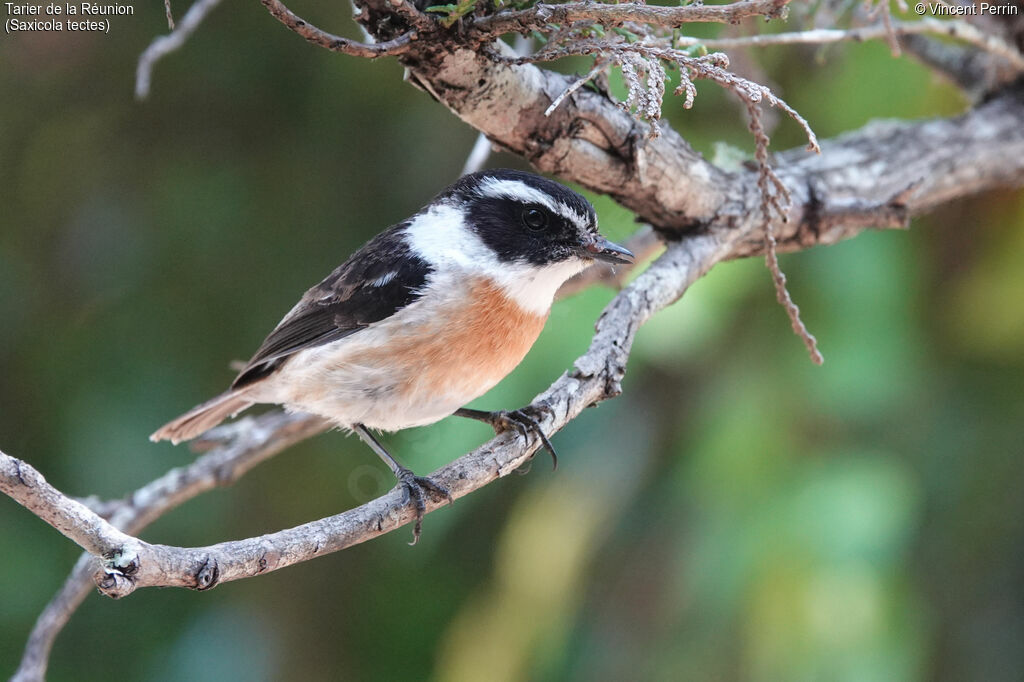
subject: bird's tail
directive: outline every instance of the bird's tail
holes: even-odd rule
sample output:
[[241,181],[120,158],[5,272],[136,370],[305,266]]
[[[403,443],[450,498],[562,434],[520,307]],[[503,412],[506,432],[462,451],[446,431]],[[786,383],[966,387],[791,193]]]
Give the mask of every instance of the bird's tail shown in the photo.
[[238,413],[254,404],[246,395],[246,391],[229,390],[195,407],[190,411],[167,423],[151,435],[149,439],[154,442],[169,440],[174,444],[194,438],[217,425],[225,419]]

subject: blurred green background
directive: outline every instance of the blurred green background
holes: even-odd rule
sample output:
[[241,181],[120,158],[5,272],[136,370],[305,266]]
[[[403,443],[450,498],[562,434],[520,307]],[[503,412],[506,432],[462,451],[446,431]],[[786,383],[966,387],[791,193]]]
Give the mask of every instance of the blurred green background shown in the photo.
[[[813,367],[780,310],[762,262],[723,264],[639,333],[622,397],[584,414],[555,438],[562,464],[554,474],[545,460],[426,518],[422,543],[410,549],[406,529],[363,546],[208,593],[146,589],[119,603],[92,594],[56,643],[49,679],[224,680],[1019,680],[1024,672],[1024,274],[1024,194],[1005,191],[946,206],[905,232],[866,233],[850,242],[782,258],[795,296],[827,359]],[[149,100],[131,99],[136,57],[166,27],[160,3],[135,4],[136,16],[114,18],[111,34],[20,34],[0,37],[0,448],[33,464],[67,494],[118,497],[193,457],[187,448],[147,443],[154,428],[229,384],[231,360],[245,359],[299,295],[375,232],[413,212],[459,173],[476,135],[424,94],[405,84],[394,61],[361,61],[313,48],[272,20],[258,3],[225,2],[181,51],[158,63]],[[143,532],[149,541],[196,546],[273,531],[351,508],[391,486],[389,475],[358,441],[333,432],[286,451],[233,486],[200,497]],[[825,139],[874,118],[949,115],[967,106],[960,96],[909,59],[894,60],[882,44],[818,50],[768,49],[756,55],[771,81]],[[13,672],[33,621],[79,555],[76,547],[6,497],[0,501],[0,676]],[[521,367],[475,406],[516,408],[548,385],[583,351],[610,290],[593,290],[557,305],[544,335]],[[692,112],[670,100],[666,118],[709,156],[718,140],[749,151],[752,143],[737,105],[703,82]],[[385,438],[402,459],[424,474],[487,439],[487,427],[453,419]],[[635,229],[630,214],[594,196],[605,233],[621,240]],[[328,30],[351,26],[343,3],[327,8],[307,2],[293,8]],[[773,138],[777,150],[803,143],[797,127],[784,120]],[[518,159],[495,155],[490,164],[523,167]]]

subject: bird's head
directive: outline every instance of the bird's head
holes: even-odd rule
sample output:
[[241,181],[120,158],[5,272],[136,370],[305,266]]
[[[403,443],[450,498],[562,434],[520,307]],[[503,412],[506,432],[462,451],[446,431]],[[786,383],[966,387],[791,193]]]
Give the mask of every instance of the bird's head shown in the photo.
[[453,284],[467,274],[486,277],[499,286],[525,310],[546,315],[557,289],[568,279],[596,261],[615,263],[633,263],[633,254],[599,235],[595,210],[585,198],[565,186],[528,172],[500,169],[466,175],[443,191],[406,224],[406,234],[413,253],[428,264],[440,277],[447,274]]
[[598,232],[597,217],[593,207],[583,196],[560,184],[534,174],[515,170],[497,169],[466,175],[440,195],[439,199],[459,208],[463,212],[465,224],[503,263],[543,266],[564,263],[578,263],[580,269],[596,260],[612,263],[633,263],[633,254],[626,249],[609,241]]

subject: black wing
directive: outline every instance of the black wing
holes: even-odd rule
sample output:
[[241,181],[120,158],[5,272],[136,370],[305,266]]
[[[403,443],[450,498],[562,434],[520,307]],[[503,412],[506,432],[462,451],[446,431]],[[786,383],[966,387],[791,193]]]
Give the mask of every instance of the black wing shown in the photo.
[[236,389],[250,384],[264,377],[282,364],[287,357],[301,350],[325,344],[343,338],[387,317],[416,300],[431,271],[430,265],[412,253],[404,238],[405,224],[400,224],[381,233],[361,248],[319,284],[311,288],[270,334],[232,384]]

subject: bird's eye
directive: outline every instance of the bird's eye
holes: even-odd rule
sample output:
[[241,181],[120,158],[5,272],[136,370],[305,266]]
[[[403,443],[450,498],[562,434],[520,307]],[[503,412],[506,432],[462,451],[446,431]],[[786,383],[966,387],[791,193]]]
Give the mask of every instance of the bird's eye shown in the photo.
[[542,210],[535,207],[527,207],[522,214],[522,219],[525,226],[531,230],[538,231],[542,230],[548,225],[548,215]]

